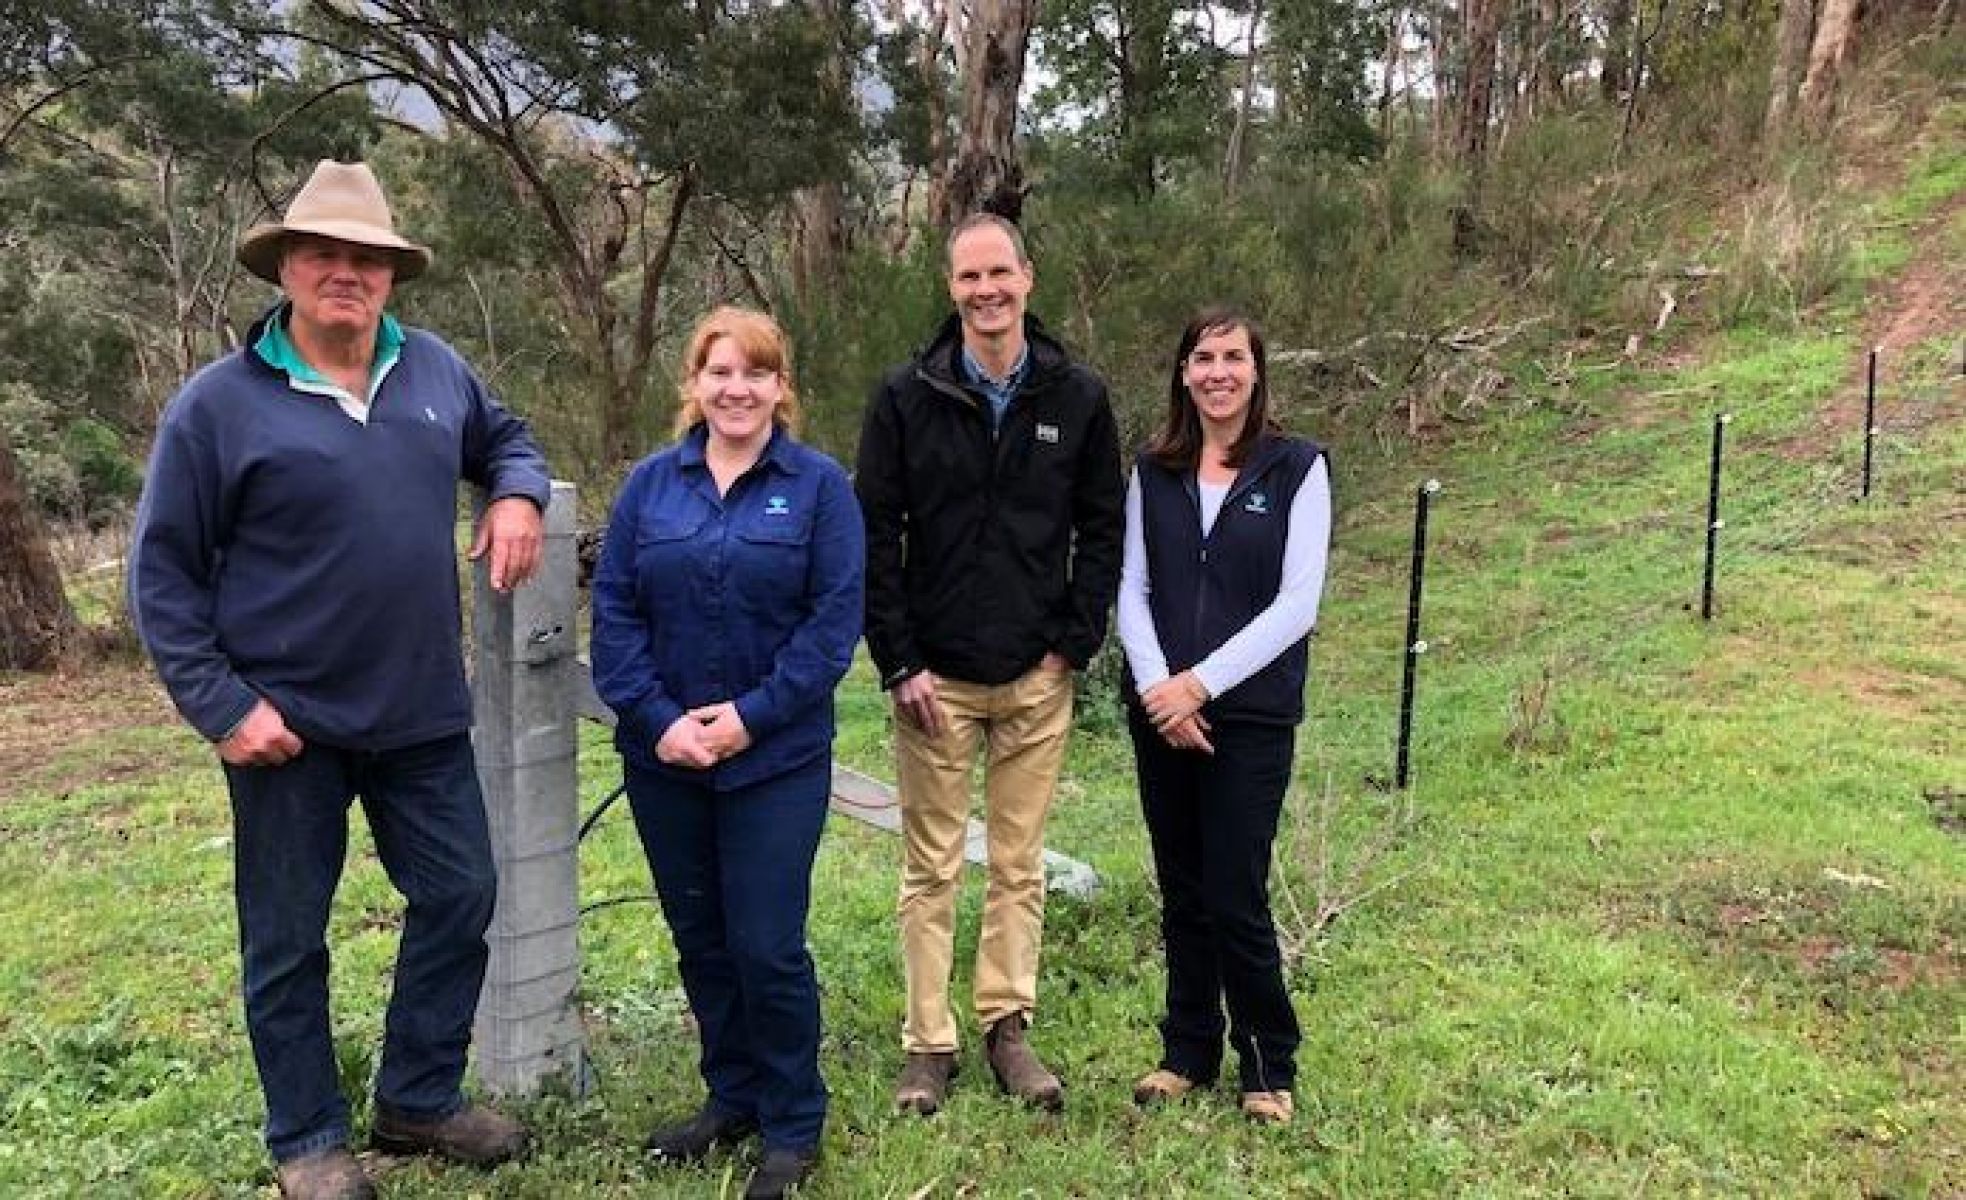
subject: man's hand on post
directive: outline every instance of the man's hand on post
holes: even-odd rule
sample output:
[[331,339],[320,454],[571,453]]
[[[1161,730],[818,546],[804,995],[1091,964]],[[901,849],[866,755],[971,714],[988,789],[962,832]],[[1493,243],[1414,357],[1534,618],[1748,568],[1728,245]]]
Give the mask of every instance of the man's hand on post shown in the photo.
[[304,747],[303,741],[288,728],[281,714],[265,699],[261,698],[232,732],[216,745],[217,751],[224,762],[234,766],[275,766],[284,764],[300,754]]
[[938,737],[948,729],[946,719],[937,697],[935,676],[927,670],[922,670],[895,685],[891,693],[897,715],[929,736]]
[[469,554],[474,561],[490,551],[490,583],[494,590],[503,593],[511,592],[535,573],[541,561],[543,541],[543,522],[541,512],[529,498],[508,495],[492,503],[482,517]]

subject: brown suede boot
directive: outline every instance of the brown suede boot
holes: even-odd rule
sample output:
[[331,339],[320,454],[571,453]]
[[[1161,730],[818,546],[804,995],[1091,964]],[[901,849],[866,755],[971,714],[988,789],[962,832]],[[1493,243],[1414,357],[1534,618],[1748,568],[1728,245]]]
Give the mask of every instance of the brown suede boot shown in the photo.
[[279,1164],[276,1173],[280,1194],[290,1200],[374,1200],[376,1192],[360,1164],[344,1145],[332,1147]]
[[909,1052],[896,1088],[896,1107],[900,1113],[928,1116],[937,1112],[945,1101],[951,1081],[956,1073],[956,1055],[950,1052]]
[[985,1037],[986,1057],[1002,1089],[1007,1093],[1050,1111],[1057,1111],[1063,1108],[1063,1086],[1057,1076],[1047,1069],[1025,1039],[1027,1020],[1021,1012],[1000,1019],[990,1026]]
[[377,1149],[393,1155],[433,1154],[458,1162],[486,1168],[523,1156],[529,1146],[530,1136],[523,1125],[484,1106],[471,1103],[451,1116],[432,1122],[416,1122],[392,1115],[378,1105],[370,1143]]

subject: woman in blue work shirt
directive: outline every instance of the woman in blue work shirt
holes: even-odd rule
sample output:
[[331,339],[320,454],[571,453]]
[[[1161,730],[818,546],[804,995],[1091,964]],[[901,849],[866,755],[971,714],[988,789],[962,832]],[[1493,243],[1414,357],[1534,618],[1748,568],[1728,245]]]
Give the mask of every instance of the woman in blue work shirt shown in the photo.
[[1264,343],[1253,321],[1230,310],[1199,313],[1186,327],[1175,356],[1166,420],[1137,462],[1128,492],[1118,626],[1133,686],[1128,711],[1140,790],[1162,895],[1167,981],[1160,1064],[1137,1083],[1134,1097],[1143,1104],[1172,1099],[1213,1083],[1222,1059],[1224,1031],[1237,1056],[1242,1110],[1259,1123],[1290,1122],[1299,1027],[1285,984],[1268,894],[1273,841],[1291,773],[1295,727],[1303,717],[1309,638],[1316,624],[1331,522],[1329,473],[1321,447],[1284,433],[1270,418]]
[[863,524],[848,479],[837,463],[794,439],[799,413],[783,332],[764,314],[724,306],[698,323],[684,355],[677,443],[636,465],[616,502],[593,583],[593,671],[598,691],[619,717],[616,736],[633,813],[679,955],[682,980],[701,1033],[700,1068],[709,1096],[695,1117],[654,1131],[646,1148],[663,1162],[692,1162],[759,1132],[766,1152],[746,1196],[776,1197],[811,1172],[828,1101],[817,1063],[821,1007],[805,935],[811,870],[828,805],[834,688],[848,669],[862,624]]

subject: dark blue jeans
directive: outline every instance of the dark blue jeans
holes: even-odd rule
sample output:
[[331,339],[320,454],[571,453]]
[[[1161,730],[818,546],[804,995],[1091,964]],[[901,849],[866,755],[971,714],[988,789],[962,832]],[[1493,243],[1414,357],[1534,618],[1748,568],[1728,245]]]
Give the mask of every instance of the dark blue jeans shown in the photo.
[[1289,1089],[1293,1084],[1300,1029],[1286,989],[1268,896],[1272,849],[1291,769],[1294,729],[1286,726],[1220,720],[1210,733],[1213,755],[1174,749],[1148,723],[1136,705],[1128,705],[1139,785],[1162,895],[1167,977],[1162,1066],[1201,1084],[1213,1082],[1221,1063],[1226,1001],[1229,1043],[1238,1053],[1242,1091]]
[[820,1008],[815,971],[806,941],[811,872],[827,810],[831,761],[825,757],[749,787],[719,793],[700,783],[628,766],[625,778],[636,824],[679,955],[681,975],[701,1036],[700,1068],[712,1109],[758,1121],[767,1149],[808,1150],[818,1147],[829,1097],[818,1067]]
[[488,952],[485,937],[495,902],[495,875],[488,828],[469,738],[463,734],[394,751],[364,753],[310,743],[301,755],[280,767],[225,768],[234,817],[236,897],[242,950],[246,1019],[267,1108],[266,1143],[278,1162],[349,1141],[350,1109],[340,1089],[329,1016],[327,923],[346,854],[350,800],[359,795],[384,869],[407,902],[376,1090],[378,1106],[410,1119],[440,1118],[462,1107],[461,1080]]

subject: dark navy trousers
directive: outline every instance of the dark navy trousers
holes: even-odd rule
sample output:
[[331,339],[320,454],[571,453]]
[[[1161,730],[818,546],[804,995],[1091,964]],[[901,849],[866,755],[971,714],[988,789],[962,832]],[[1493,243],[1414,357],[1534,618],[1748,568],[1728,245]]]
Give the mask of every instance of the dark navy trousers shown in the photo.
[[495,904],[496,880],[488,827],[469,737],[460,734],[397,750],[366,753],[310,743],[298,757],[278,767],[225,767],[234,822],[235,889],[242,954],[246,1020],[267,1108],[266,1141],[273,1158],[282,1162],[349,1141],[349,1105],[341,1091],[329,1015],[327,924],[346,855],[350,801],[359,795],[384,869],[407,903],[376,1086],[377,1104],[395,1114],[417,1120],[441,1118],[463,1107],[461,1084],[488,952],[485,936]]
[[1222,1059],[1226,1001],[1228,1042],[1238,1053],[1241,1091],[1285,1090],[1293,1086],[1300,1029],[1287,991],[1268,897],[1272,850],[1291,770],[1294,727],[1241,721],[1217,721],[1209,734],[1214,754],[1174,749],[1157,733],[1136,704],[1127,705],[1140,790],[1160,887],[1167,973],[1162,1066],[1203,1085],[1215,1080]]
[[684,986],[701,1036],[700,1069],[715,1111],[757,1120],[767,1149],[810,1150],[819,1145],[829,1097],[819,1070],[820,1006],[815,969],[806,942],[811,873],[828,806],[830,758],[823,756],[770,779],[725,792],[675,775],[625,766],[628,796],[677,952]]

